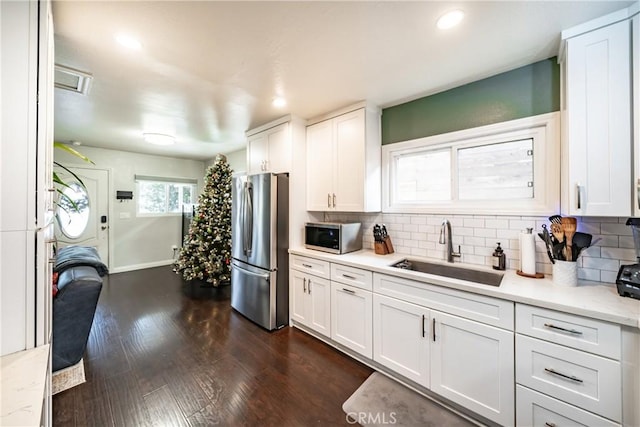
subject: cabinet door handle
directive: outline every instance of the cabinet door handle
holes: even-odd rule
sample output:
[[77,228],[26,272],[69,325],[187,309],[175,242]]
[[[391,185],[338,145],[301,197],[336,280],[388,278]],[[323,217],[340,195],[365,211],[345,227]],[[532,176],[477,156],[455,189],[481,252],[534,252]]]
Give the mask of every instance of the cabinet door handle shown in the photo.
[[353,280],[355,280],[357,279],[353,276],[345,274],[341,275],[345,278]]
[[425,335],[425,315],[422,315],[422,336],[424,339]]
[[549,323],[545,323],[544,326],[551,329],[557,330],[568,333],[576,335],[581,335],[584,334],[580,331],[572,329],[568,329],[554,325]]
[[556,427],[556,424],[555,423],[545,422],[545,426],[550,427]]
[[311,281],[309,278],[308,283],[308,294],[311,295]]
[[336,196],[334,192],[333,194],[332,200],[333,202],[333,206],[335,209],[336,205]]
[[577,205],[577,209],[581,209],[581,188],[580,183],[576,183],[576,193],[577,199],[576,197]]
[[303,292],[306,293],[306,283],[307,279],[305,278],[303,278]]
[[432,330],[433,342],[437,341],[436,340],[436,320],[434,317],[432,320]]
[[352,290],[344,288],[341,289],[346,292],[351,294],[355,294],[356,292]]
[[548,368],[543,369],[550,374],[558,376],[578,383],[583,383],[583,380],[580,379],[574,376],[567,375],[556,371],[554,369]]
[[330,208],[331,206],[331,196],[329,192],[327,195],[328,199],[327,197],[327,207]]
[[637,184],[637,199],[638,209],[640,209],[640,179],[638,179]]

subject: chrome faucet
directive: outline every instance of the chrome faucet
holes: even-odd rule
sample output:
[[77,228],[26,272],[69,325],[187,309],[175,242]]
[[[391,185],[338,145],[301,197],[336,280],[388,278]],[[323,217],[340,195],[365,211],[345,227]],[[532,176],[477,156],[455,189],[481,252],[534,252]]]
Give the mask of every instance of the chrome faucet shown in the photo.
[[458,252],[453,251],[452,239],[451,224],[446,218],[442,223],[440,232],[439,243],[442,244],[447,244],[447,261],[452,263],[454,257],[461,257],[460,245],[458,245]]

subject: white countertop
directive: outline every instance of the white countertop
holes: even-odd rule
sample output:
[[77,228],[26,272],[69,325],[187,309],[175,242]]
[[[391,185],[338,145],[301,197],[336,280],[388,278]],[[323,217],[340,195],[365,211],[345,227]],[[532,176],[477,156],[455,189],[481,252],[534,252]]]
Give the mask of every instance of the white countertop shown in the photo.
[[0,426],[39,426],[40,424],[45,393],[49,354],[49,344],[35,348],[10,354],[0,357]]
[[[438,263],[443,263],[443,261],[399,254],[377,255],[371,250],[365,250],[339,255],[303,248],[289,249],[290,254],[306,256],[404,278],[513,301],[589,317],[633,327],[640,328],[640,300],[619,296],[615,285],[595,282],[580,281],[576,287],[566,287],[553,284],[550,276],[540,279],[533,279],[520,276],[513,270],[506,270],[501,285],[498,287],[449,278],[390,267],[394,263],[406,258]],[[457,263],[455,264],[477,270],[496,272],[488,267]]]

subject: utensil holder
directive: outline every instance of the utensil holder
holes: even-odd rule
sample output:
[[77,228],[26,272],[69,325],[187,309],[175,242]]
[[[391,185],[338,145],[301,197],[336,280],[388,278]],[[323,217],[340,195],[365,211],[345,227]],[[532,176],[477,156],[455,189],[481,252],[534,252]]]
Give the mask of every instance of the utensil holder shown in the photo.
[[389,253],[386,245],[385,242],[374,242],[374,250],[376,254],[381,255],[385,255]]
[[575,262],[556,260],[553,266],[553,272],[552,281],[554,285],[569,287],[574,287],[578,285],[577,268],[577,263]]
[[390,237],[389,236],[385,236],[387,237],[384,237],[384,244],[386,248],[387,252],[387,254],[391,254],[394,253],[394,248]]

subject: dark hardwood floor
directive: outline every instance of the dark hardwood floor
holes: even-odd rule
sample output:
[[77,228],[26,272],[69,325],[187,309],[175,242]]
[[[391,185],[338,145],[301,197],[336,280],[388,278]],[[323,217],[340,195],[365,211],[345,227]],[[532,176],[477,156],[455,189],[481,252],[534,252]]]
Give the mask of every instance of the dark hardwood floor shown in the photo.
[[277,426],[348,425],[341,405],[373,371],[303,332],[289,327],[273,332],[263,330],[230,308],[228,288],[223,291],[184,288],[180,279],[168,266],[112,275],[105,280],[84,359],[87,382],[53,396],[53,426],[200,426],[223,425]]

